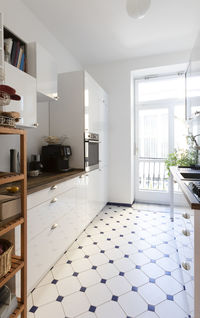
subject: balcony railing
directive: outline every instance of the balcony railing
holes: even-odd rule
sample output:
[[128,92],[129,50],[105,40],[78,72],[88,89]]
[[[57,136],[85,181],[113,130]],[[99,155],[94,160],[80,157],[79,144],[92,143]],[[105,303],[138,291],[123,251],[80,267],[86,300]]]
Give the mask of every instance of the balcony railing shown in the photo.
[[148,158],[140,157],[139,160],[139,189],[141,190],[162,191],[168,191],[168,173],[165,166],[165,158]]

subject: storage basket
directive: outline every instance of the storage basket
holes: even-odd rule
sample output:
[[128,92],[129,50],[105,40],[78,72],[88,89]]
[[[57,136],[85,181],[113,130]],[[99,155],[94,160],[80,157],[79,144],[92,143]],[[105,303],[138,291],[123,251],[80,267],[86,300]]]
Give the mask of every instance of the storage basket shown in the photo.
[[2,126],[15,127],[16,125],[15,118],[5,116],[1,116],[0,114],[0,126]]
[[6,240],[2,239],[0,239],[0,243],[2,243],[4,247],[5,248],[6,248],[5,252],[1,255],[0,256],[0,278],[1,278],[7,274],[10,271],[11,267],[11,259],[12,253],[14,246],[12,243]]

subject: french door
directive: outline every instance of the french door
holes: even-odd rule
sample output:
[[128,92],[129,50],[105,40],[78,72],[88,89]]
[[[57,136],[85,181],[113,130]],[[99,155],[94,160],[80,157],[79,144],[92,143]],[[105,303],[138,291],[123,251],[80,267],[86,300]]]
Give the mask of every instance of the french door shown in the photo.
[[[184,80],[184,76],[175,76],[171,77],[161,77],[148,80],[144,79],[135,81],[135,201],[142,202],[165,204],[169,204],[169,193],[168,172],[165,166],[165,161],[168,155],[176,149],[184,149],[186,146],[186,133],[187,129],[185,123]],[[177,201],[180,196],[177,188]]]

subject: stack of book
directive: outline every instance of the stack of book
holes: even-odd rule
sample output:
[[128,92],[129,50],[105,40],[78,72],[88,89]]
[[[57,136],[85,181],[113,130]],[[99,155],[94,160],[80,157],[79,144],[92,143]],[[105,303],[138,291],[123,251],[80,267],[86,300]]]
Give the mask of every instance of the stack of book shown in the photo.
[[9,63],[23,71],[25,71],[25,45],[23,44],[19,41],[15,40],[12,38],[8,38],[4,39],[4,51],[5,61]]

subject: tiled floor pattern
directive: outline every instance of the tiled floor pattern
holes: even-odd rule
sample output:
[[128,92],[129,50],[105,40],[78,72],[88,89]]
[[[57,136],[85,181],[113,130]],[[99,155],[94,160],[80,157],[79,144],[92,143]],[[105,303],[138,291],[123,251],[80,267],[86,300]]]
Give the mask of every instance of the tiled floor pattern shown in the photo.
[[107,206],[93,221],[79,237],[41,282],[28,298],[29,306],[28,318],[135,318],[167,318],[171,317],[178,318],[188,317],[189,307],[186,297],[182,270],[180,269],[176,243],[174,236],[173,223],[170,222],[168,213],[152,212],[130,208]]

